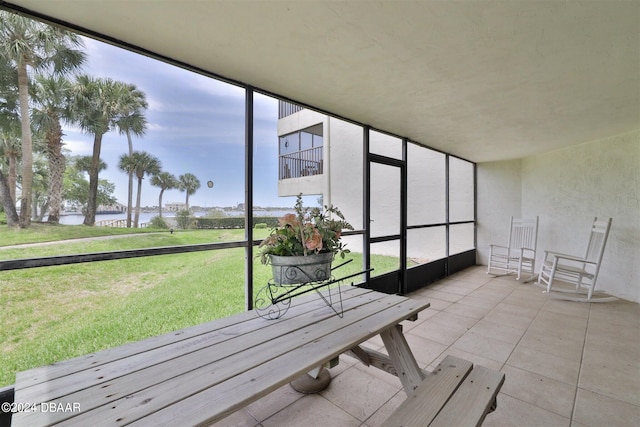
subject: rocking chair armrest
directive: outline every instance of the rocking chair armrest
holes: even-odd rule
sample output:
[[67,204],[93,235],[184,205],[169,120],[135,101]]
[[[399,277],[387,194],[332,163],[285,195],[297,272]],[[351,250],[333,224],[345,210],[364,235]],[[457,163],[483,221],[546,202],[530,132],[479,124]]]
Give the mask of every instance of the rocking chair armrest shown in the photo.
[[575,257],[572,255],[570,255],[553,251],[546,250],[544,251],[545,257],[544,255],[545,260],[549,255],[556,257]]
[[489,244],[490,249],[500,249],[509,250],[509,248],[507,246],[494,244]]
[[588,260],[584,258],[566,254],[554,252],[552,251],[545,251],[545,258],[546,260],[548,254],[558,259],[563,259],[571,261],[586,263],[593,264],[597,264],[596,262]]

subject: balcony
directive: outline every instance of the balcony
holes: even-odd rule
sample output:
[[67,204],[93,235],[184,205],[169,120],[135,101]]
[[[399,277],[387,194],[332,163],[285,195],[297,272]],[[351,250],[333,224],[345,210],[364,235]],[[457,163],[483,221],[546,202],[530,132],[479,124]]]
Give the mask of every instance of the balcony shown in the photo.
[[279,156],[279,180],[294,178],[298,178],[307,176],[320,175],[323,173],[323,148],[321,146],[282,155]]
[[[485,419],[483,426],[637,426],[640,419],[640,383],[637,362],[640,358],[640,338],[636,332],[640,326],[640,309],[638,304],[621,300],[613,303],[576,303],[551,299],[536,286],[519,284],[513,277],[494,278],[486,275],[484,267],[473,267],[411,294],[415,298],[428,300],[431,305],[415,323],[405,322],[405,334],[420,365],[430,370],[449,353],[506,373],[506,380],[498,397],[498,408]],[[328,389],[316,395],[302,395],[285,386],[215,425],[254,426],[351,426],[372,427],[380,425],[405,398],[399,378],[366,367],[353,359],[342,356],[339,365],[331,370],[333,379]],[[371,348],[384,349],[378,338],[366,344]]]
[[279,100],[278,105],[278,120],[288,116],[296,113],[305,109],[302,106],[292,103],[285,101]]

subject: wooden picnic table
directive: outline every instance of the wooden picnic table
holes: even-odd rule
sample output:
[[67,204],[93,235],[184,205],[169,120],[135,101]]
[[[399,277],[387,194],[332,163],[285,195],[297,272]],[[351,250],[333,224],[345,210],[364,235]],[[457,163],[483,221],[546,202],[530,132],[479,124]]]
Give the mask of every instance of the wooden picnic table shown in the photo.
[[[219,420],[280,387],[347,352],[358,357],[369,365],[385,369],[399,376],[407,394],[417,388],[424,376],[405,340],[400,323],[412,318],[430,305],[426,302],[344,285],[341,289],[343,302],[343,318],[339,317],[315,293],[294,299],[286,316],[275,320],[265,320],[251,311],[77,358],[17,373],[14,404],[26,411],[13,414],[12,426],[80,425],[84,426],[157,425],[203,425]],[[379,333],[389,355],[368,351],[358,345]]]

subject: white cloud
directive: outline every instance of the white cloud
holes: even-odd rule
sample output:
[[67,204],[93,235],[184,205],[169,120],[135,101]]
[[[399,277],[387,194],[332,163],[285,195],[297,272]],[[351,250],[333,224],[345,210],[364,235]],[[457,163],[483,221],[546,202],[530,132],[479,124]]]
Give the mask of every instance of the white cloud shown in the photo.
[[91,155],[93,148],[93,143],[91,142],[73,139],[64,139],[65,148],[71,151],[75,155]]
[[148,106],[148,110],[151,111],[164,111],[166,108],[165,104],[159,99],[152,95],[146,94],[146,98]]

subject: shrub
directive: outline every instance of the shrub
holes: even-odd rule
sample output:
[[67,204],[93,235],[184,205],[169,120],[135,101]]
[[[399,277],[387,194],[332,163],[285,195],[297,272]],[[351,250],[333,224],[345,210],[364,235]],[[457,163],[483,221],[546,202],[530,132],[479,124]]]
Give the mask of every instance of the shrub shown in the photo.
[[[233,229],[244,228],[245,220],[243,216],[234,216],[232,217],[221,217],[217,218],[209,217],[203,217],[195,218],[193,222],[195,227],[199,229]],[[266,228],[278,226],[278,217],[266,217],[262,216],[260,217],[254,217],[254,228]],[[260,221],[259,223],[255,223],[255,221]]]
[[159,216],[156,216],[151,219],[149,223],[149,227],[153,228],[164,229],[169,229],[169,226],[165,220],[165,219]]
[[193,218],[188,210],[182,210],[178,212],[177,211],[176,220],[178,228],[185,229],[189,229],[194,221],[194,218]]
[[223,229],[244,228],[244,217],[221,217],[217,218],[205,217],[200,217],[195,220],[195,226],[199,229]]

